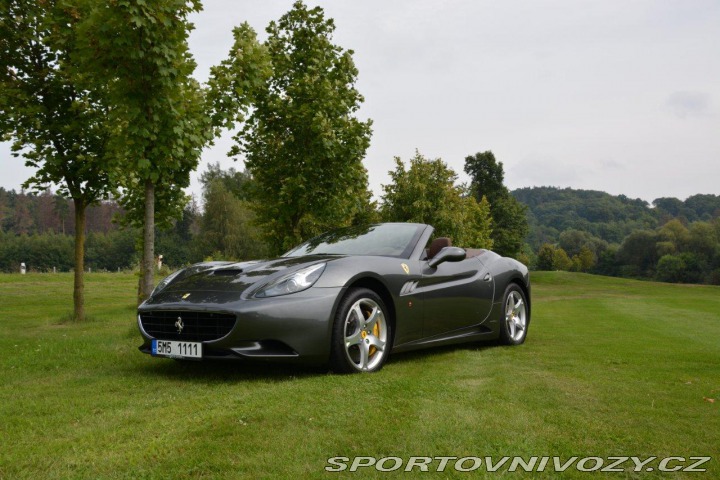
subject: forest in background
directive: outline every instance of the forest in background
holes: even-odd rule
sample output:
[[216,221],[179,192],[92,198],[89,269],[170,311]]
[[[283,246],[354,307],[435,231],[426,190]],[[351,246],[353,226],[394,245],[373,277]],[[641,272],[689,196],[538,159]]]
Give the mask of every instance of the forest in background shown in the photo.
[[670,282],[720,284],[720,196],[708,194],[692,195],[685,200],[669,197],[655,199],[651,204],[641,199],[632,199],[623,195],[615,196],[599,191],[549,187],[533,187],[514,190],[511,194],[528,208],[527,214],[529,229],[522,260],[541,270],[568,270],[634,278],[653,279]]
[[[517,256],[534,269],[579,271],[624,277],[653,279],[672,282],[720,284],[720,195],[694,195],[683,201],[675,198],[658,198],[650,204],[642,200],[595,191],[548,187],[532,187],[513,191],[512,195],[527,207],[529,230],[524,246]],[[174,268],[211,258],[248,259],[268,255],[249,203],[253,182],[247,173],[213,165],[202,175],[203,197],[199,202],[193,198],[184,208],[182,217],[168,228],[157,230],[157,253],[162,254],[165,265]],[[47,192],[37,194],[0,189],[0,271],[17,272],[22,261],[32,271],[72,270],[73,234],[72,201]],[[140,231],[130,227],[122,227],[118,221],[124,210],[111,199],[88,208],[87,269],[112,271],[135,268],[139,260],[137,249]],[[373,221],[381,219],[379,212],[368,212],[367,219]]]
[[[46,191],[39,194],[0,189],[0,272],[19,272],[21,262],[25,263],[29,271],[43,272],[54,271],[71,271],[74,266],[74,242],[75,226],[72,200]],[[125,213],[116,201],[106,200],[87,208],[86,269],[115,271],[137,267],[139,256],[135,248],[139,246],[141,230],[133,227],[123,227],[118,220]],[[158,249],[165,252],[172,266],[179,266],[193,262],[188,246],[193,237],[191,232],[199,212],[196,202],[190,202],[183,211],[183,217],[167,229],[158,229]]]

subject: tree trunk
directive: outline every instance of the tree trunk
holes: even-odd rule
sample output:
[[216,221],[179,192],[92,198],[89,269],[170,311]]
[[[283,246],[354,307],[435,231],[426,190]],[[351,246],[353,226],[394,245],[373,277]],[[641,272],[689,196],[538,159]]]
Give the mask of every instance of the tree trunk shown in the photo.
[[74,311],[73,316],[75,321],[81,322],[85,320],[84,297],[84,248],[85,236],[86,214],[86,205],[84,199],[74,199],[75,225],[75,254],[74,287],[73,293]]
[[145,180],[145,214],[143,236],[143,251],[139,289],[138,305],[141,303],[150,296],[154,287],[154,213],[154,184],[149,180]]

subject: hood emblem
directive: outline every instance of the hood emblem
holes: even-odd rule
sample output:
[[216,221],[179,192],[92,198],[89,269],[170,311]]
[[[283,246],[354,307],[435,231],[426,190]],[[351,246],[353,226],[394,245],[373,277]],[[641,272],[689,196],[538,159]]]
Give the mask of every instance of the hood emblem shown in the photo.
[[408,274],[410,273],[410,270],[408,265],[404,263],[401,263],[401,266],[405,273]]
[[184,328],[184,324],[181,317],[178,317],[177,320],[174,325],[177,329],[178,334],[181,334]]

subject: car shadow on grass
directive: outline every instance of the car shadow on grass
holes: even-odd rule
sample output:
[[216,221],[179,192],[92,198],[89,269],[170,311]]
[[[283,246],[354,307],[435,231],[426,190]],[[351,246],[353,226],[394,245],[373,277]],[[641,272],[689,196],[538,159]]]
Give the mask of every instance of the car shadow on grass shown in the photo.
[[137,367],[142,374],[176,380],[203,383],[216,383],[262,381],[274,381],[279,382],[293,380],[300,378],[327,375],[328,371],[327,367],[314,367],[299,365],[243,361],[206,360],[201,362],[193,361],[177,361],[166,359],[152,359]]
[[391,356],[388,361],[394,364],[401,364],[409,362],[417,362],[432,361],[442,356],[463,352],[482,352],[489,349],[497,348],[501,348],[496,341],[483,341],[470,343],[433,347],[426,349],[400,353],[396,353]]
[[[148,359],[136,367],[142,374],[176,380],[201,383],[217,383],[259,381],[272,381],[279,382],[324,376],[333,374],[327,366],[310,366],[281,363],[273,363],[258,361],[231,360],[179,361],[166,359]],[[456,345],[444,346],[409,352],[393,354],[388,360],[388,365],[401,365],[414,362],[431,362],[449,354],[461,352],[475,352],[480,353],[491,348],[499,348],[495,342],[481,342]]]

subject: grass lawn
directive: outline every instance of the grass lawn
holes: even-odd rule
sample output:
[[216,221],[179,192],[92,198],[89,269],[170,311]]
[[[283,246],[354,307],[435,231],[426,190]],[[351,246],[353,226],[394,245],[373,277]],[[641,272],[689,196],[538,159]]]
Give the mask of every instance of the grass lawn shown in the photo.
[[[348,478],[353,473],[325,473],[328,457],[441,456],[581,456],[712,456],[706,473],[615,472],[617,478],[720,478],[720,287],[657,284],[579,274],[539,272],[533,275],[533,316],[527,343],[520,347],[471,345],[393,356],[379,374],[334,376],[317,370],[232,363],[181,363],[140,355],[134,311],[136,277],[124,274],[88,274],[87,279],[87,309],[92,318],[83,324],[63,323],[72,305],[71,274],[0,275],[0,478]],[[468,479],[474,475],[557,478],[552,469],[542,474],[512,472],[487,473],[483,465],[475,474],[446,470],[437,476]],[[385,478],[408,474],[367,469],[353,476]],[[570,468],[564,477],[596,476]]]

